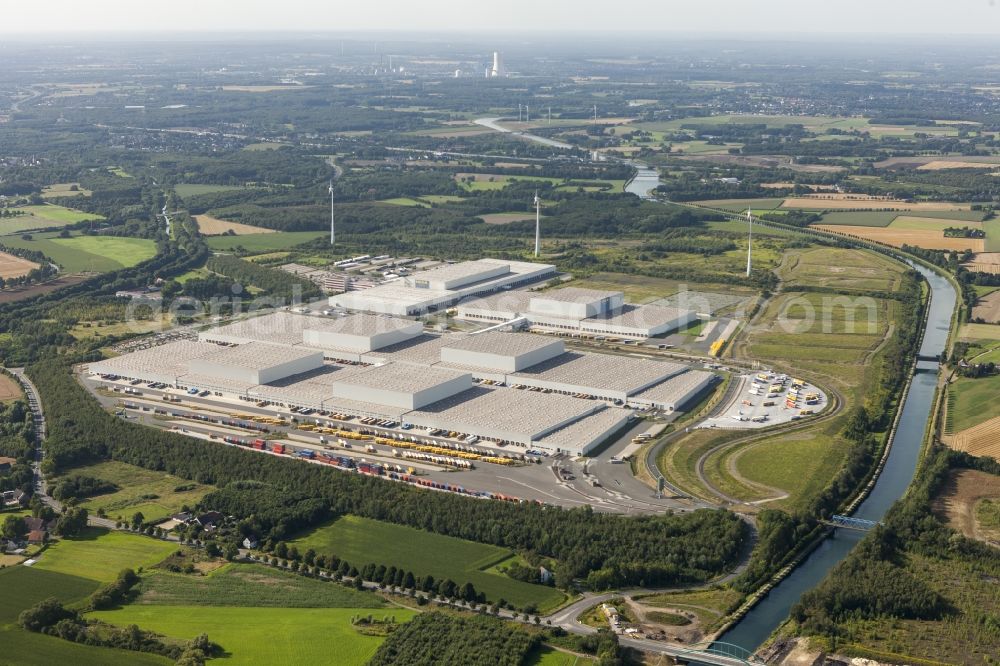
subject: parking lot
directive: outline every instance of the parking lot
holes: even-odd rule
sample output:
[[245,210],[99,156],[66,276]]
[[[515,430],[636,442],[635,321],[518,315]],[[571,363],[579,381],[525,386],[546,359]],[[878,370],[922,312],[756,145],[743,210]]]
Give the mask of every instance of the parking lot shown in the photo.
[[[271,442],[282,442],[295,451],[305,449],[347,457],[355,461],[384,465],[387,469],[408,471],[421,480],[460,487],[468,494],[492,494],[567,507],[590,506],[599,511],[622,513],[643,513],[697,508],[685,500],[668,497],[658,498],[654,490],[633,476],[629,462],[621,460],[621,454],[638,434],[650,429],[649,421],[638,420],[593,458],[573,459],[565,455],[526,454],[526,450],[512,447],[497,454],[517,458],[516,464],[504,465],[476,461],[470,470],[424,460],[400,458],[406,450],[397,443],[345,440],[301,429],[292,421],[289,409],[260,408],[253,404],[211,395],[191,395],[179,390],[80,377],[82,381],[105,405],[122,416],[145,425],[171,430],[207,441],[205,445],[224,445],[225,437],[247,439],[265,437]],[[204,421],[198,418],[219,419],[235,412],[270,417],[282,416],[289,423],[284,426],[268,424],[266,433]],[[433,436],[421,429],[405,430],[374,425],[363,426],[383,437],[413,437],[424,443],[453,446],[459,443],[446,437]],[[356,419],[345,424],[347,428],[358,429],[363,425]],[[97,391],[101,386],[118,388],[119,392]],[[319,417],[322,422],[335,425],[333,418]],[[308,419],[295,415],[300,424]]]
[[813,417],[825,409],[828,401],[824,392],[808,383],[786,375],[763,370],[734,377],[732,381],[740,383],[729,404],[721,411],[719,416],[705,420],[699,427],[726,429],[745,429],[762,428]]

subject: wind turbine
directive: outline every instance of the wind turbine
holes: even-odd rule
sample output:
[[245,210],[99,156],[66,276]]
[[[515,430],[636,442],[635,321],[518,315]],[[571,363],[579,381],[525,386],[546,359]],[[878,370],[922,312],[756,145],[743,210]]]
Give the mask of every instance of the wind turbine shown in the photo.
[[534,204],[536,208],[536,224],[535,243],[534,256],[537,258],[540,252],[540,198],[539,198],[536,190],[534,198]]
[[752,209],[748,205],[747,218],[749,228],[748,247],[746,276],[748,279],[751,275],[752,261]]
[[331,179],[328,190],[330,197],[330,214],[331,218],[330,229],[330,240],[331,246],[335,246],[335,230],[334,207],[334,191],[333,182]]

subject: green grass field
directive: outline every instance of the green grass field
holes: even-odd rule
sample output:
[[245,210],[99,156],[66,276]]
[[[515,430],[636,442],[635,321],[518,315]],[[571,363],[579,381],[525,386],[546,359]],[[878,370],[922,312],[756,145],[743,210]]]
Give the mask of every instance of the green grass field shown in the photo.
[[595,663],[593,659],[582,657],[566,652],[560,651],[546,645],[542,645],[527,656],[523,666],[583,666]]
[[384,199],[377,202],[378,203],[401,206],[414,207],[429,207],[429,204],[414,198],[404,197],[395,197],[397,198]]
[[425,195],[418,197],[420,201],[424,201],[433,204],[441,204],[465,201],[464,197],[453,195]]
[[339,666],[361,666],[369,660],[384,639],[360,634],[350,625],[351,618],[358,615],[393,616],[400,622],[410,619],[416,612],[401,608],[351,609],[329,608],[286,608],[279,610],[273,608],[131,605],[118,610],[93,613],[89,616],[120,626],[132,624],[175,638],[189,640],[204,632],[228,653],[224,660],[227,665],[273,666],[277,664],[312,664],[335,663]]
[[869,211],[860,211],[856,212],[831,212],[823,214],[820,224],[857,226],[886,227],[901,213],[895,211],[891,212]]
[[155,242],[147,239],[103,236],[74,236],[70,238],[59,238],[54,232],[43,234],[33,234],[30,240],[26,240],[17,235],[0,237],[0,242],[10,247],[36,250],[41,252],[61,266],[65,271],[71,273],[84,271],[105,272],[132,266],[155,255]]
[[186,198],[206,194],[244,189],[243,187],[230,185],[198,184],[179,184],[174,187],[175,192],[182,198]]
[[20,612],[49,597],[55,597],[68,604],[79,602],[96,590],[99,585],[97,581],[42,569],[19,566],[0,570],[0,664],[14,666],[48,666],[61,663],[71,663],[75,666],[103,666],[107,664],[146,666],[170,664],[169,660],[152,655],[79,645],[58,638],[27,632],[16,625]]
[[334,582],[326,582],[261,565],[245,564],[228,564],[204,576],[180,574],[163,571],[148,572],[143,578],[138,589],[140,594],[135,603],[143,605],[272,607],[293,608],[376,608],[384,605],[381,598],[373,593],[357,591]]
[[777,436],[762,443],[724,457],[727,461],[734,458],[737,471],[748,480],[782,490],[790,496],[780,504],[794,505],[800,498],[810,498],[821,491],[843,463],[847,448],[844,441],[821,432],[812,431],[783,437]]
[[106,168],[110,174],[123,178],[133,178],[133,175],[129,173],[119,166],[110,166]]
[[207,238],[206,242],[211,250],[231,251],[242,248],[248,251],[260,253],[285,250],[321,237],[328,237],[328,232],[299,231],[301,232],[284,232],[235,236],[219,236]]
[[[43,199],[80,196],[88,197],[92,195],[92,191],[82,187],[78,182],[69,182],[65,183],[58,183],[46,186],[42,190],[41,195]],[[71,189],[75,186],[75,190]]]
[[1000,252],[1000,218],[995,218],[983,222],[982,224],[986,234],[985,250],[988,252]]
[[780,207],[784,200],[783,198],[762,198],[760,199],[726,199],[695,201],[691,203],[700,206],[714,208],[735,212],[745,212],[750,207],[756,211],[767,211],[776,209]]
[[42,204],[21,207],[13,210],[23,211],[23,215],[0,219],[0,235],[17,234],[33,230],[58,228],[79,222],[89,220],[99,221],[105,219],[101,216],[51,204]]
[[828,248],[815,248],[806,250],[792,250],[786,253],[785,260],[779,273],[790,289],[797,287],[818,287],[861,292],[880,291],[895,291],[900,288],[905,269],[903,265],[883,257],[873,252],[863,250]]
[[1000,415],[1000,403],[996,400],[1000,392],[1000,375],[977,379],[960,378],[948,388],[952,398],[948,412],[949,429],[953,432],[959,432]]
[[81,536],[72,538],[63,538],[49,547],[40,557],[34,568],[41,570],[67,574],[104,582],[112,581],[123,568],[149,567],[159,562],[176,549],[177,545],[147,537],[97,528],[87,528]]
[[346,516],[291,541],[302,551],[313,547],[317,553],[334,554],[359,568],[368,562],[410,570],[416,575],[432,575],[438,580],[450,578],[459,584],[470,582],[492,601],[502,598],[520,607],[535,603],[541,610],[555,607],[565,599],[563,593],[550,587],[526,583],[483,571],[498,562],[511,557],[511,551],[501,548],[436,534],[408,527],[351,516]]
[[[116,492],[87,498],[80,504],[94,513],[103,508],[110,519],[129,518],[137,511],[141,512],[149,522],[165,518],[181,510],[184,505],[195,506],[212,488],[161,472],[154,471],[119,462],[109,461],[72,469],[69,474],[83,474],[115,483],[120,489]],[[194,488],[176,491],[177,487],[194,485]]]

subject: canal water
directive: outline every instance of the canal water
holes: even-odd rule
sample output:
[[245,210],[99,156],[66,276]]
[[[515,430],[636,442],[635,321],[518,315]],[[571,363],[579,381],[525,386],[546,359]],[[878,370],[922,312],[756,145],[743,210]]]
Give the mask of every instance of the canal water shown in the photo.
[[[752,651],[759,647],[786,618],[791,608],[805,592],[819,584],[827,574],[863,537],[863,533],[839,527],[789,575],[727,632],[719,637],[719,641],[738,645]],[[938,373],[936,368],[932,370],[919,370],[913,378],[891,450],[885,466],[870,494],[853,515],[859,518],[875,521],[880,520],[892,504],[904,494],[914,475],[928,421],[932,410]],[[932,295],[925,333],[919,355],[934,358],[944,351],[957,298],[957,294],[947,279],[921,266],[914,266],[929,283]]]

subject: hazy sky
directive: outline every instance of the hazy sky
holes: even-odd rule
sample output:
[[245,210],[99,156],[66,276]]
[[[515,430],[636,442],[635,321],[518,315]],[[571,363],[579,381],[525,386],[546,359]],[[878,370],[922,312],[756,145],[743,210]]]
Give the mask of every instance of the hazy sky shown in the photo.
[[1000,36],[1000,0],[630,0],[622,3],[603,0],[279,0],[1,0],[0,31],[9,35],[54,31],[83,34],[95,31],[230,31],[285,30],[330,31],[372,30],[495,31],[514,32],[528,30],[605,31],[637,30],[656,31],[739,32],[751,37],[762,32],[800,34],[804,32],[853,33],[991,34]]

